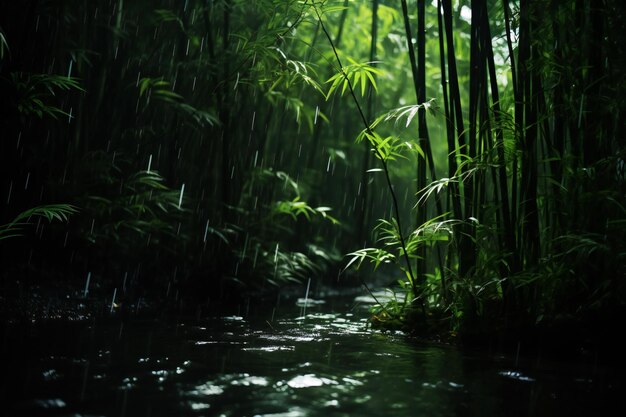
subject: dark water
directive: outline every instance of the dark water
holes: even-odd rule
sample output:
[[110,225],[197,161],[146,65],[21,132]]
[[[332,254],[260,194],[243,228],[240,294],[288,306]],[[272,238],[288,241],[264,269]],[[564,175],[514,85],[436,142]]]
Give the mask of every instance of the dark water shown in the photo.
[[273,317],[224,317],[188,322],[120,322],[41,325],[5,328],[4,334],[0,399],[0,415],[17,416],[232,416],[298,417],[302,416],[504,416],[607,415],[613,402],[619,403],[624,386],[611,370],[597,368],[592,358],[569,363],[468,352],[456,348],[418,343],[398,334],[384,334],[367,329],[363,312],[352,311],[350,302],[338,302],[332,306],[309,308],[304,319],[296,307]]

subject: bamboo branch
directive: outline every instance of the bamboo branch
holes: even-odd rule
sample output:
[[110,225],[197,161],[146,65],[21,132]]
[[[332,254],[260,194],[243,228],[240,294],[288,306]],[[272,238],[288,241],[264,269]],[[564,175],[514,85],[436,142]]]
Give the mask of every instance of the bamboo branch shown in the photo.
[[[374,150],[382,165],[384,174],[391,197],[395,215],[397,229],[403,254],[405,259],[410,278],[413,291],[415,296],[417,293],[416,280],[413,272],[404,237],[403,237],[397,197],[390,179],[389,169],[385,160],[379,149],[375,145]],[[330,44],[342,74],[348,85],[350,92],[366,131],[369,135],[374,136],[373,132],[358,101],[351,82],[345,73],[339,56],[336,48],[325,26],[314,2],[313,7],[324,33]]]

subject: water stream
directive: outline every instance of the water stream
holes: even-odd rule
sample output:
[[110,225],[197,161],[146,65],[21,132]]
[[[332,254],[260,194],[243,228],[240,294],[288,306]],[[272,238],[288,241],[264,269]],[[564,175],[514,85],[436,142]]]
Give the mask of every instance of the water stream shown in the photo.
[[330,416],[476,416],[597,415],[624,387],[605,370],[597,369],[592,360],[567,363],[466,351],[453,347],[416,342],[398,333],[381,333],[367,328],[365,313],[348,300],[325,304],[308,300],[305,318],[297,306],[264,316],[246,317],[230,316],[188,321],[120,321],[46,324],[27,327],[8,327],[4,330],[1,399],[7,416],[255,416],[278,417]]

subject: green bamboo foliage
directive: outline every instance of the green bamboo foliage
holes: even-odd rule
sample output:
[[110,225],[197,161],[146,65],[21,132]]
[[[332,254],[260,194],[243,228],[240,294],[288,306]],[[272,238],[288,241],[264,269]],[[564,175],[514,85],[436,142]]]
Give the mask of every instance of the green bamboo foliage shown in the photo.
[[0,240],[22,236],[23,236],[23,229],[28,225],[32,225],[35,218],[44,218],[49,222],[56,221],[67,222],[70,216],[78,212],[77,211],[76,207],[66,204],[51,204],[49,205],[35,207],[18,214],[12,221],[6,224],[0,225]]
[[[163,274],[163,265],[182,260],[177,276],[208,275],[207,271],[236,280],[237,255],[248,242],[261,242],[264,249],[280,243],[279,255],[259,249],[260,256],[268,256],[272,263],[285,259],[291,272],[304,257],[291,257],[291,249],[306,250],[308,241],[299,246],[285,243],[295,232],[275,234],[246,222],[247,213],[283,213],[274,220],[275,227],[317,218],[330,224],[338,223],[328,207],[303,203],[309,192],[276,202],[277,194],[245,188],[261,169],[286,167],[291,158],[280,154],[282,134],[287,137],[302,126],[313,126],[313,119],[328,120],[298,96],[314,91],[325,99],[314,66],[300,59],[305,48],[293,37],[307,15],[307,6],[279,1],[249,2],[245,1],[131,2],[94,1],[87,6],[75,1],[44,5],[33,2],[27,9],[2,5],[0,86],[11,111],[21,115],[22,126],[12,121],[12,113],[0,118],[12,143],[2,143],[3,190],[11,189],[5,219],[19,207],[36,206],[38,196],[71,201],[81,206],[80,218],[70,223],[65,244],[74,265],[101,262],[113,265],[112,272],[121,268],[118,248],[133,248],[137,268],[143,259],[145,274]],[[4,22],[7,15],[36,34],[29,39],[20,39],[16,24]],[[32,124],[32,116],[58,118],[59,126]],[[93,243],[85,249],[75,243],[86,240]],[[148,185],[137,178],[159,178]],[[33,53],[33,48],[49,51],[45,54]],[[30,157],[29,148],[42,153]],[[303,191],[308,178],[301,178]],[[16,176],[25,187],[18,188]]]
[[[76,270],[98,259],[114,266],[122,248],[137,248],[136,258],[164,277],[178,264],[177,281],[249,284],[258,276],[277,284],[315,273],[314,263],[337,259],[338,251],[352,252],[353,266],[371,260],[378,271],[400,281],[398,304],[408,305],[406,320],[438,314],[460,327],[488,316],[510,324],[613,305],[624,290],[624,143],[622,139],[624,43],[619,27],[625,11],[618,0],[426,1],[379,2],[342,0],[289,2],[279,0],[95,1],[29,2],[26,8],[4,2],[0,7],[0,106],[2,191],[1,224],[10,224],[16,213],[61,201],[81,208],[68,223],[47,226],[69,268]],[[3,252],[3,260],[23,259],[47,244],[38,232]],[[111,275],[125,268],[140,270],[136,265],[110,267]],[[86,251],[79,242],[92,242]]]
[[[603,264],[613,264],[606,257],[607,249],[599,236],[612,241],[611,233],[596,215],[584,220],[582,212],[590,213],[592,204],[623,206],[623,197],[615,199],[615,186],[619,187],[621,175],[609,179],[607,167],[620,160],[623,149],[609,127],[615,124],[598,103],[610,108],[613,89],[605,82],[607,78],[618,79],[610,64],[616,55],[607,49],[608,38],[600,39],[600,34],[605,34],[609,10],[618,10],[611,2],[593,7],[587,2],[503,2],[499,4],[476,0],[460,5],[471,12],[471,22],[459,20],[450,1],[440,0],[436,5],[444,135],[448,147],[447,178],[437,179],[428,151],[425,107],[417,111],[419,136],[424,153],[418,161],[418,212],[447,189],[446,206],[437,207],[438,214],[453,221],[448,224],[453,245],[446,244],[446,269],[454,279],[448,283],[443,272],[438,273],[441,293],[450,311],[470,328],[478,317],[497,313],[510,322],[539,320],[561,308],[567,308],[567,294],[577,293],[571,282],[577,274],[604,269],[589,263],[593,259]],[[417,56],[409,40],[408,55],[418,103],[425,103],[423,18],[424,2],[418,1]],[[352,261],[360,264],[367,258],[376,266],[397,260],[393,251],[369,248],[352,254]],[[458,74],[458,24],[468,28],[468,41],[461,48],[469,48],[469,74]],[[584,277],[583,282],[596,289],[583,297],[598,308],[611,297],[599,287],[610,282],[623,289],[623,285],[609,278],[591,283]],[[435,257],[444,246],[415,245],[412,241],[406,247],[415,248],[419,259]],[[390,222],[381,243],[403,246],[397,226]],[[404,0],[402,6],[406,39],[412,39],[409,8]],[[568,273],[562,261],[579,252],[582,261]],[[551,306],[542,291],[561,300],[558,308]],[[430,290],[425,281],[418,281],[422,287],[411,289],[414,295]],[[619,209],[610,215],[609,224],[621,224]],[[425,166],[431,166],[431,184],[425,184]],[[569,85],[581,86],[582,94],[573,93]],[[425,274],[424,266],[418,263],[417,278]],[[575,46],[575,37],[587,39],[580,47]],[[418,217],[418,225],[430,224],[422,217]],[[552,11],[551,18],[543,12],[548,5]],[[611,92],[601,100],[598,91]],[[437,305],[437,298],[431,298],[431,307]],[[592,137],[597,138],[596,146],[590,146]],[[615,249],[621,254],[624,248],[619,244]],[[598,188],[594,191],[587,187],[593,183]],[[401,108],[393,114],[405,114]],[[386,143],[381,135],[378,144]]]

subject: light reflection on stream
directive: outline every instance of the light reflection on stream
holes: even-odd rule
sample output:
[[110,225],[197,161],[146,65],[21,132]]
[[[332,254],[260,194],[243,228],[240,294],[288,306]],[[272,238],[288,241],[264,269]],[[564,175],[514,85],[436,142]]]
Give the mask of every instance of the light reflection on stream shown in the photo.
[[304,318],[295,311],[276,317],[273,322],[232,316],[187,323],[170,324],[161,322],[89,325],[83,324],[34,327],[24,334],[14,328],[5,331],[5,359],[13,355],[15,361],[5,365],[1,394],[12,415],[23,416],[263,416],[270,417],[331,416],[470,416],[578,414],[597,398],[613,394],[619,389],[585,364],[565,367],[524,365],[514,366],[513,358],[469,354],[455,348],[417,343],[398,333],[381,333],[368,330],[365,316],[350,312],[351,303],[338,308],[339,313],[310,311]]

